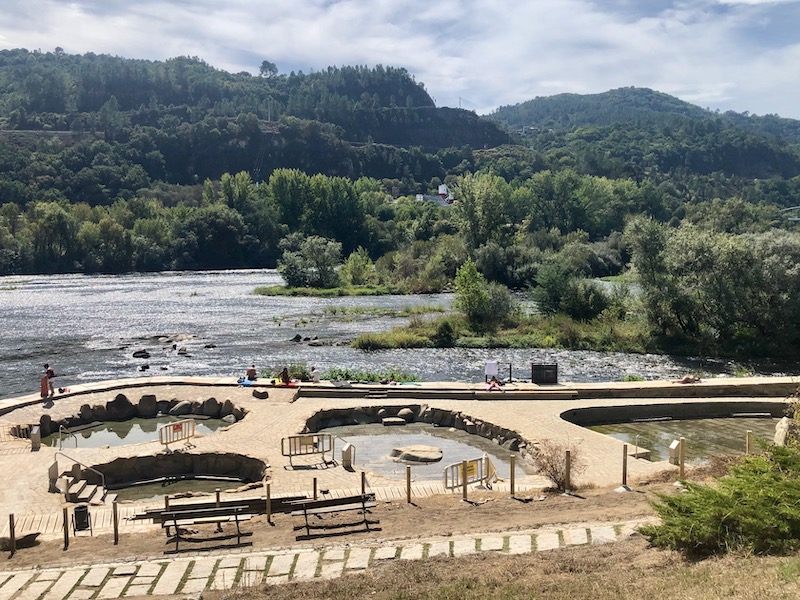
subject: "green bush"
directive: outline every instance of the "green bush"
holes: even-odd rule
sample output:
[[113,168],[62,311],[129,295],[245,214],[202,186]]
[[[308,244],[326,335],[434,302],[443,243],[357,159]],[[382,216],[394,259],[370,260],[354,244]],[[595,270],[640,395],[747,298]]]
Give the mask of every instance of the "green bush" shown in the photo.
[[800,550],[800,450],[794,447],[772,446],[763,455],[745,457],[714,487],[688,483],[686,492],[672,496],[659,495],[654,507],[661,518],[661,524],[644,527],[641,531],[653,545],[682,551],[691,556],[706,556],[733,551],[743,551],[759,554],[782,554]]
[[349,369],[337,368],[333,368],[323,373],[322,378],[329,380],[352,381],[362,381],[377,382],[385,380],[403,382],[420,381],[417,376],[394,369],[379,372],[365,371],[358,371]]

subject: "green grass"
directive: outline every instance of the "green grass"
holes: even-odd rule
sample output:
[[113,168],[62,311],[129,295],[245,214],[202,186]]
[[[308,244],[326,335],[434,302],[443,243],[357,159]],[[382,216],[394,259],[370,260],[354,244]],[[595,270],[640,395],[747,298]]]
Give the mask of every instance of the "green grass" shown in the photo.
[[361,334],[351,343],[352,347],[363,350],[379,350],[405,348],[423,348],[432,346],[432,342],[428,338],[404,331],[389,331],[391,332]]
[[642,320],[618,321],[597,320],[590,322],[578,322],[562,315],[550,317],[538,315],[519,318],[514,326],[498,329],[495,333],[479,334],[469,329],[463,318],[456,315],[449,315],[434,319],[413,319],[409,325],[395,328],[389,331],[364,334],[353,340],[352,347],[368,350],[403,348],[437,347],[436,333],[442,323],[449,322],[454,332],[455,346],[466,348],[562,348],[576,350],[612,351],[634,353],[643,353],[656,350]]

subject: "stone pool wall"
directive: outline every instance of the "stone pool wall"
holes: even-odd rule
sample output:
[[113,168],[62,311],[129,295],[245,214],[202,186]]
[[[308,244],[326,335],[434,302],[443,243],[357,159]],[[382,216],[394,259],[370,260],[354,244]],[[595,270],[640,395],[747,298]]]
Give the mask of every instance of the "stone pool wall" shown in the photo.
[[517,432],[471,416],[460,411],[432,408],[426,405],[407,405],[403,406],[370,406],[323,410],[316,413],[307,420],[303,433],[316,433],[325,428],[361,424],[380,424],[385,417],[401,417],[407,422],[421,422],[440,427],[455,428],[491,440],[503,448],[511,452],[518,452],[523,459],[533,463],[536,450],[535,445],[524,438]]
[[124,394],[118,393],[114,399],[103,404],[81,405],[78,414],[54,421],[48,413],[41,416],[39,424],[42,437],[57,433],[60,426],[70,429],[93,423],[107,421],[121,422],[134,418],[154,418],[159,415],[186,416],[194,415],[220,419],[226,419],[235,422],[244,418],[246,411],[234,405],[230,399],[220,401],[212,397],[202,401],[180,401],[176,399],[158,400],[154,394],[143,394],[135,404]]
[[582,426],[590,426],[632,422],[638,420],[722,418],[750,414],[768,414],[773,417],[780,418],[784,416],[788,405],[786,402],[763,401],[737,402],[717,401],[719,402],[702,402],[643,404],[591,407],[571,409],[560,414],[561,418],[571,423]]
[[[268,466],[262,460],[234,453],[203,453],[175,452],[152,455],[118,458],[108,463],[91,467],[103,474],[107,488],[123,487],[134,483],[174,477],[190,478],[196,476],[220,477],[233,478],[249,483],[263,480]],[[81,478],[96,485],[101,483],[101,479],[93,470],[81,469]]]

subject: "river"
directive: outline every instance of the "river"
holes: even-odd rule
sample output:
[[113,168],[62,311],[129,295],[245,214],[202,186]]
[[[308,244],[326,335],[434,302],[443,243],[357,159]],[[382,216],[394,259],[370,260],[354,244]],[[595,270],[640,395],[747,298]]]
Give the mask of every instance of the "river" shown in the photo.
[[[514,378],[530,378],[530,363],[558,363],[559,380],[581,382],[619,380],[629,373],[652,379],[677,377],[689,372],[723,373],[730,367],[724,362],[663,356],[541,349],[427,349],[366,352],[347,347],[347,342],[362,332],[382,331],[407,322],[407,318],[385,315],[385,310],[397,311],[413,305],[451,306],[451,294],[335,298],[331,299],[256,296],[253,292],[257,286],[281,284],[282,280],[275,270],[172,272],[107,276],[68,275],[0,277],[0,399],[37,392],[45,361],[55,366],[57,387],[107,379],[161,375],[239,376],[253,362],[260,369],[278,369],[287,364],[303,363],[316,366],[323,372],[333,367],[378,371],[394,368],[417,375],[422,381],[482,381],[485,361],[498,361],[504,374],[510,363]],[[768,365],[758,369],[761,374],[785,374]],[[291,341],[297,334],[322,345]],[[136,350],[146,350],[151,356],[146,359],[133,357]]]

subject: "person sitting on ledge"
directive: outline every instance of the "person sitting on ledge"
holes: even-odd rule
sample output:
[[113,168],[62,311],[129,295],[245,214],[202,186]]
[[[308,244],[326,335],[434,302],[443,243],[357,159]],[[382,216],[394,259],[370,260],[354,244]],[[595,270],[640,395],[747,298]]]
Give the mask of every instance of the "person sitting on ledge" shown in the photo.
[[253,381],[257,380],[257,372],[254,364],[250,366],[252,367],[247,368],[246,373],[246,379],[249,381]]
[[504,392],[500,382],[495,376],[492,376],[490,380],[487,382],[486,387],[487,391],[499,391]]
[[677,380],[673,380],[673,383],[684,384],[688,384],[701,382],[701,378],[693,375],[687,375]]
[[279,376],[279,378],[282,384],[287,385],[291,382],[291,377],[290,375],[287,367],[284,367]]

